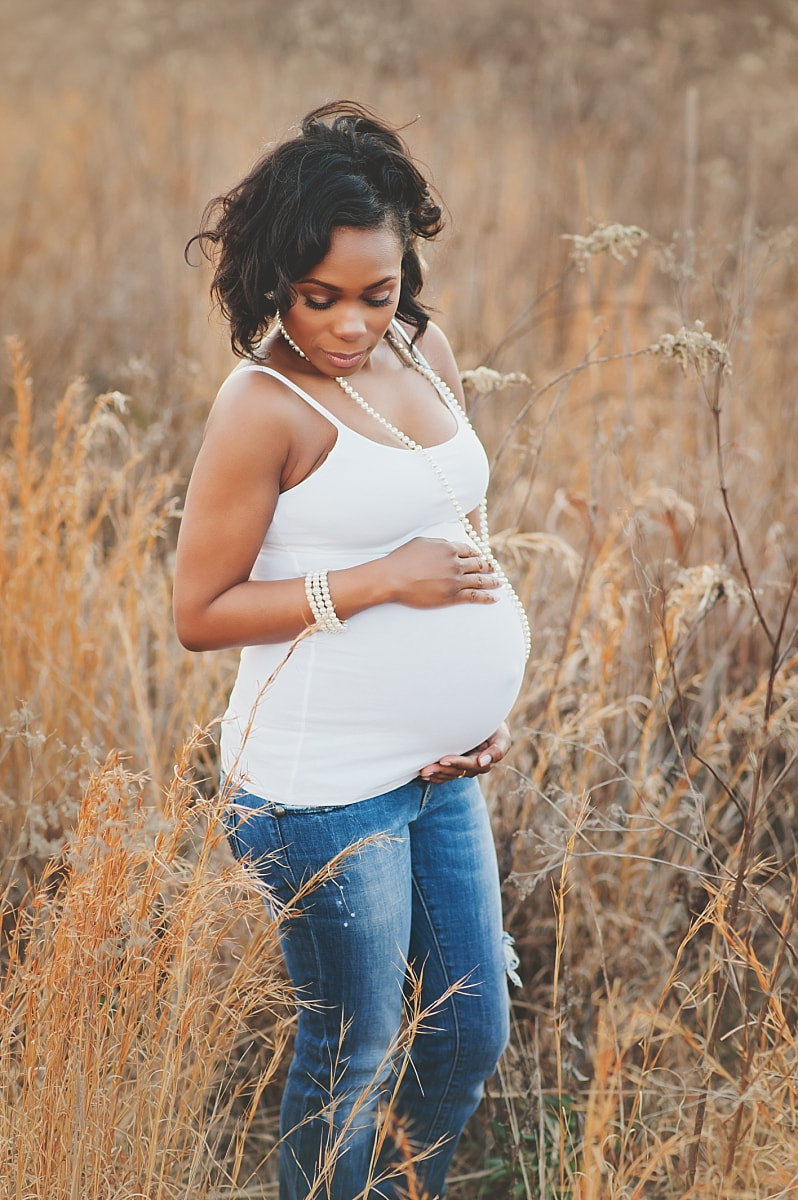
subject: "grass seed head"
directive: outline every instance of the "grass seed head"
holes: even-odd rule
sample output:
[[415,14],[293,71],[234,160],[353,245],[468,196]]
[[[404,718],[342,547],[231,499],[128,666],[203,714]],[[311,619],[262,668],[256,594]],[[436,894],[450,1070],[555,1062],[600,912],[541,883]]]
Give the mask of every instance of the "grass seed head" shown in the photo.
[[516,371],[504,374],[486,366],[480,366],[472,370],[462,371],[461,376],[463,383],[469,385],[479,394],[488,394],[495,391],[500,391],[512,385],[532,382],[525,373]]
[[702,321],[697,320],[692,329],[683,326],[675,334],[667,333],[662,335],[658,341],[650,347],[652,353],[677,361],[686,374],[691,367],[701,376],[709,374],[712,370],[720,370],[723,375],[731,376],[732,372],[732,363],[727,343],[715,338],[706,330]]
[[573,243],[571,257],[580,271],[584,271],[592,257],[608,252],[616,261],[622,262],[637,257],[639,247],[649,236],[646,231],[635,225],[625,225],[618,223],[604,223],[596,226],[588,236],[574,235],[562,235]]

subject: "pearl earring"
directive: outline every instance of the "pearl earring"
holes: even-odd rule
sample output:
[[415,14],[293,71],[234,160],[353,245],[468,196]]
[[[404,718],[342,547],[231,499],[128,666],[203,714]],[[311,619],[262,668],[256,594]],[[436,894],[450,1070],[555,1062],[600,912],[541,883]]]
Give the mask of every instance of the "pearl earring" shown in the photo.
[[284,326],[280,312],[276,309],[275,318],[279,331],[288,344],[298,355],[307,360],[307,356],[293,340],[288,333]]

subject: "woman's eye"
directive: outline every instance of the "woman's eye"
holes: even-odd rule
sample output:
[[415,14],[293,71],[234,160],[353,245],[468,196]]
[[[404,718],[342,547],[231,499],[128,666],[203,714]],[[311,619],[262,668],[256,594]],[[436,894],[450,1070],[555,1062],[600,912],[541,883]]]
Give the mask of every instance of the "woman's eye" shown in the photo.
[[[329,309],[335,302],[335,298],[321,299],[315,299],[307,295],[303,297],[305,305],[309,308],[317,311]],[[388,293],[387,295],[375,298],[367,297],[363,298],[366,304],[371,307],[384,307],[390,305],[393,300],[392,294]]]

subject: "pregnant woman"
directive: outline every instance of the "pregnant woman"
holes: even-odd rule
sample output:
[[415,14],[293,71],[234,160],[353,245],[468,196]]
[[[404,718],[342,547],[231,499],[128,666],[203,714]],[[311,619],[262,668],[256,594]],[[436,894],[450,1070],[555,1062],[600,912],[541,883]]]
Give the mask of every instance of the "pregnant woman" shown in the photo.
[[[232,346],[241,360],[218,391],[188,490],[177,553],[174,604],[178,637],[192,651],[241,645],[240,667],[222,727],[222,764],[232,798],[227,817],[233,852],[252,861],[277,904],[290,902],[303,882],[356,842],[331,879],[306,894],[300,915],[283,924],[281,948],[300,1003],[295,1048],[281,1109],[280,1200],[302,1200],[311,1193],[339,1200],[400,1195],[402,1179],[391,1175],[389,1145],[375,1154],[377,1102],[358,1099],[377,1078],[420,1161],[417,1182],[430,1198],[445,1195],[445,1176],[458,1139],[507,1043],[508,1011],[499,883],[490,826],[477,778],[501,760],[510,745],[505,720],[520,688],[529,641],[525,614],[489,547],[484,506],[489,470],[484,450],[464,415],[458,371],[448,343],[419,300],[422,278],[417,241],[439,233],[442,213],[398,134],[358,105],[340,102],[309,113],[296,135],[271,148],[237,187],[208,206],[198,241],[216,267],[212,290],[230,325]],[[412,1047],[412,1064],[395,1087],[386,1054],[400,1029],[407,963],[421,976],[424,1007],[443,999]]]

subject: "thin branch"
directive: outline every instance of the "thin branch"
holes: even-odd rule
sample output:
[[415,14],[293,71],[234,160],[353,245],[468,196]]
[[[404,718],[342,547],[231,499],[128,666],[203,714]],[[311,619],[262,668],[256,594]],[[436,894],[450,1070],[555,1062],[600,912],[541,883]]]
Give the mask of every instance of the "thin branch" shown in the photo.
[[738,528],[731,508],[726,480],[721,434],[721,416],[720,393],[722,378],[722,368],[718,367],[715,376],[714,393],[710,407],[713,417],[716,457],[719,485],[724,509],[728,519],[735,545],[738,563],[745,579],[747,588],[761,627],[771,647],[775,646],[775,640],[760,606],[744,553]]

